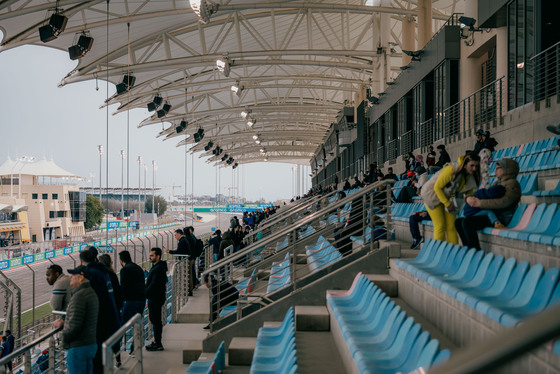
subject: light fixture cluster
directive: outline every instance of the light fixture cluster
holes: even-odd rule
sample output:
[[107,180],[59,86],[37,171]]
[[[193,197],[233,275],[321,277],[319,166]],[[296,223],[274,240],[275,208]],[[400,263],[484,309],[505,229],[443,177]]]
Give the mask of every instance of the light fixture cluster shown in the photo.
[[[49,23],[43,26],[39,27],[39,35],[40,39],[43,43],[47,43],[58,38],[58,37],[65,29],[68,21],[67,17],[61,14],[58,7],[49,19]],[[94,39],[89,34],[89,32],[84,30],[81,34],[77,34],[78,38],[74,40],[74,44],[68,48],[69,56],[71,60],[76,60],[82,58],[91,50]]]
[[251,111],[247,109],[241,112],[241,117],[247,120],[247,124],[249,127],[253,127],[257,122],[253,115],[252,117],[251,115]]
[[260,146],[261,142],[260,138],[258,134],[254,134],[256,135],[253,135],[253,139],[258,146],[259,144]]
[[196,143],[200,142],[204,137],[204,129],[200,128],[199,128],[197,132],[195,132],[193,136]]
[[209,22],[211,16],[216,13],[219,7],[218,4],[213,3],[209,4],[206,0],[191,0],[190,5],[198,19],[200,23],[205,24]]
[[178,126],[177,125],[176,130],[177,134],[181,133],[183,131],[187,128],[187,121],[183,120],[182,120]]
[[153,98],[152,102],[148,103],[147,106],[148,111],[152,112],[156,110],[162,103],[163,102],[163,98],[158,94]]
[[230,62],[228,57],[226,56],[221,57],[223,58],[218,58],[216,61],[216,66],[219,71],[223,73],[225,77],[229,77],[230,73]]
[[166,102],[162,107],[161,109],[157,110],[157,117],[160,118],[161,118],[167,115],[171,109],[171,107],[172,107],[170,103]]
[[244,89],[244,87],[240,84],[239,80],[238,82],[237,80],[235,84],[231,86],[231,91],[237,95],[239,97]]
[[131,89],[134,85],[136,80],[136,77],[131,74],[126,74],[128,75],[124,75],[123,80],[122,82],[116,85],[116,88],[117,94],[121,94],[126,92]]

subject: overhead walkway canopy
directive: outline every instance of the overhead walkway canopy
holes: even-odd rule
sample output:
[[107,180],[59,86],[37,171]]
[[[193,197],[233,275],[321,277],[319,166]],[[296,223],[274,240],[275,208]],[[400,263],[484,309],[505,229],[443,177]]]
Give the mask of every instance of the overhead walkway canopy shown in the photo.
[[[176,142],[177,146],[190,145],[190,152],[198,152],[209,161],[223,166],[266,161],[308,164],[325,138],[339,111],[345,106],[357,106],[366,97],[366,88],[378,93],[400,72],[399,68],[408,57],[401,57],[401,49],[416,50],[416,42],[422,47],[431,35],[452,13],[463,11],[463,0],[377,0],[253,1],[242,0],[220,1],[75,1],[0,0],[0,28],[4,34],[0,46],[0,52],[26,44],[43,45],[65,50],[74,45],[83,33],[94,38],[93,47],[61,81],[59,85],[94,79],[107,80],[114,84],[129,83],[124,76],[135,76],[134,85],[108,98],[104,105],[119,104],[116,113],[135,108],[145,108],[159,95],[162,99],[159,110],[169,103],[168,113],[154,111],[138,127],[165,123],[159,137]],[[68,17],[66,28],[57,38],[47,43],[40,41],[39,28],[46,25],[55,11]],[[199,21],[190,3],[201,3],[203,16]],[[205,136],[198,143],[194,134],[203,130]],[[223,151],[218,155],[213,153],[217,146]],[[217,59],[223,62],[221,72],[217,65]],[[245,118],[240,115],[243,110],[248,114]],[[239,88],[236,94],[231,87]]]

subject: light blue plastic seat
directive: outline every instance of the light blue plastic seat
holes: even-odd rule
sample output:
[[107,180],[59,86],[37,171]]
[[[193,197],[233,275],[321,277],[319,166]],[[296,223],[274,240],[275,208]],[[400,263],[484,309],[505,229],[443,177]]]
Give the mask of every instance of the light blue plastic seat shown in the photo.
[[[521,231],[528,232],[533,232],[537,228],[542,217],[547,207],[547,203],[540,203],[537,207],[533,213],[529,222],[526,228]],[[501,230],[499,235],[505,237],[516,238],[516,234],[518,230]]]
[[509,305],[505,307],[500,307],[500,309],[503,313],[500,318],[501,323],[508,327],[514,327],[523,319],[529,316],[540,312],[545,309],[549,302],[558,282],[560,270],[554,267],[544,274],[537,285],[529,300],[525,300],[519,297],[519,300],[515,300]]
[[486,311],[486,315],[499,322],[504,310],[513,309],[526,305],[531,299],[541,278],[543,277],[544,271],[544,267],[540,263],[531,268],[525,277],[518,290],[513,297],[507,300],[500,300],[500,302],[492,303],[491,301],[492,306]]

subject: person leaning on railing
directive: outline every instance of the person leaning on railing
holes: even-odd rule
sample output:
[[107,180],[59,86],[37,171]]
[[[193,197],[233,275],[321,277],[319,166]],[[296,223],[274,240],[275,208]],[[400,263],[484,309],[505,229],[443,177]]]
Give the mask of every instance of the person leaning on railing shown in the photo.
[[47,267],[46,276],[47,283],[53,287],[52,294],[49,302],[52,310],[57,311],[66,311],[71,296],[72,288],[70,285],[70,277],[64,274],[62,268],[58,265],[52,264]]
[[74,290],[72,297],[68,306],[65,320],[59,319],[54,322],[54,327],[57,328],[63,327],[62,335],[63,347],[67,349],[67,361],[68,371],[70,374],[79,373],[89,374],[93,373],[93,360],[97,351],[97,343],[96,338],[99,303],[98,298],[90,283],[92,275],[86,266],[81,265],[74,269],[68,269],[68,273],[71,274],[70,283]]

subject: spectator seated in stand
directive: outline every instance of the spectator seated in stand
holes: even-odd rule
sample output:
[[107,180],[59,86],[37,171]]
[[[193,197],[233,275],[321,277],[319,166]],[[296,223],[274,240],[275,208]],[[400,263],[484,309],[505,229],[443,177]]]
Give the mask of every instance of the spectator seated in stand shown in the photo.
[[[463,216],[467,217],[474,216],[486,216],[490,221],[496,228],[505,228],[505,226],[501,223],[499,219],[493,211],[486,209],[484,210],[478,207],[474,207],[466,203],[463,209]],[[503,197],[506,191],[505,187],[501,185],[495,185],[487,189],[480,189],[475,192],[473,196],[481,200],[490,199],[497,199]]]

